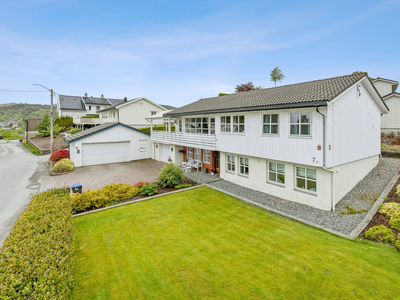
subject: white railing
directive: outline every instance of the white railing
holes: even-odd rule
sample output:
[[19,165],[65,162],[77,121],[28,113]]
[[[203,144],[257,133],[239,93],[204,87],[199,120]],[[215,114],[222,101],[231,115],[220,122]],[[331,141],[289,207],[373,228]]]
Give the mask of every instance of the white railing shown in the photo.
[[99,118],[84,118],[78,117],[73,119],[74,124],[80,125],[91,124],[101,124],[105,123],[105,119]]
[[216,136],[213,134],[203,134],[183,133],[179,132],[177,133],[173,132],[157,131],[151,131],[151,140],[153,141],[166,142],[184,146],[197,145],[202,146],[206,146],[209,148],[215,148],[216,142]]

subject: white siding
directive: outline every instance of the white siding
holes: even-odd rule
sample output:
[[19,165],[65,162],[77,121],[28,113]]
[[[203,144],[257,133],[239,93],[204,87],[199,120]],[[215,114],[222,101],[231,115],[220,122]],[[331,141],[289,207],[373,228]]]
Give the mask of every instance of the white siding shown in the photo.
[[400,96],[396,95],[385,99],[385,102],[389,109],[390,110],[388,114],[382,115],[381,120],[381,128],[382,132],[388,133],[393,132],[391,131],[396,132],[400,131]]
[[[149,127],[150,123],[145,118],[151,116],[151,111],[155,111],[159,112],[163,110],[162,109],[146,100],[142,98],[142,100],[137,101],[119,108],[119,122],[126,124],[132,125],[138,128],[145,127]],[[153,125],[163,125],[163,120],[161,119],[159,120],[153,120]]]
[[[130,141],[130,160],[137,160],[140,158],[139,153],[139,140],[149,140],[149,145],[148,149],[150,149],[150,137],[144,134],[134,130],[125,127],[121,125],[118,125],[111,128],[96,133],[92,135],[76,141],[70,144],[70,152],[71,160],[73,160],[76,167],[82,166],[82,151],[83,149],[82,144],[94,143],[113,142]],[[151,156],[151,151],[148,151],[148,158],[152,157]],[[80,153],[77,153],[77,150],[80,150]]]
[[392,85],[394,84],[382,81],[376,81],[373,83],[376,88],[377,89],[379,93],[382,97],[391,93],[392,93]]

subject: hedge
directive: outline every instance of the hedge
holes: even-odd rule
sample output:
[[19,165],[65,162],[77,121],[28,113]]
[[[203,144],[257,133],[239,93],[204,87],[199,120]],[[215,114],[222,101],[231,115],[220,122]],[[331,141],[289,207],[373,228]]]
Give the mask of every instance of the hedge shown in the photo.
[[[163,126],[153,126],[153,131],[167,131],[167,126],[161,125]],[[150,132],[151,128],[149,127],[145,127],[143,128],[139,128],[140,131],[150,134]],[[173,124],[171,127],[171,131],[175,131],[175,127]]]
[[9,235],[0,249],[0,299],[68,299],[73,283],[73,226],[71,215],[71,200],[68,189],[58,189],[40,193],[33,197],[30,203],[13,227]]

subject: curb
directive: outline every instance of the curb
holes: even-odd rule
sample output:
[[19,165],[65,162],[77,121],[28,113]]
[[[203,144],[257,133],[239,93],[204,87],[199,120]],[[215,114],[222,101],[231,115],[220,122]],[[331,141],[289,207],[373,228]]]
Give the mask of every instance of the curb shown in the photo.
[[198,185],[187,188],[182,189],[157,195],[148,197],[146,198],[135,200],[130,201],[118,204],[89,211],[80,213],[78,214],[72,215],[73,218],[88,214],[100,212],[106,210],[111,209],[122,206],[139,202],[146,201],[163,196],[181,192],[197,188],[204,186],[203,183],[202,185]]
[[381,205],[390,191],[393,187],[394,185],[400,177],[400,173],[396,173],[392,178],[391,180],[385,188],[377,200],[371,208],[365,217],[358,225],[349,235],[350,238],[353,239],[355,238],[362,232],[372,219],[378,210],[380,205]]
[[291,219],[305,224],[328,232],[339,236],[347,239],[354,240],[350,236],[334,230],[329,229],[315,223],[286,213],[272,208],[267,206],[248,199],[234,194],[218,188],[206,184],[206,186],[221,192],[238,199],[239,200],[246,203],[251,205],[265,210],[288,219]]

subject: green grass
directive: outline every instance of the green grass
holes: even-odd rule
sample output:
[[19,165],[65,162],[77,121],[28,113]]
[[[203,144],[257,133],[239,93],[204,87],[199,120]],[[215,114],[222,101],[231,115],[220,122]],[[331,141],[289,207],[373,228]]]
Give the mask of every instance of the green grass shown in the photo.
[[195,189],[97,213],[74,218],[76,239],[75,246],[75,286],[72,299],[389,299],[400,298],[400,254],[391,246],[362,241],[350,241],[294,221],[288,220],[243,203],[234,198],[205,187]]

